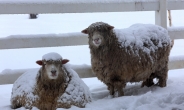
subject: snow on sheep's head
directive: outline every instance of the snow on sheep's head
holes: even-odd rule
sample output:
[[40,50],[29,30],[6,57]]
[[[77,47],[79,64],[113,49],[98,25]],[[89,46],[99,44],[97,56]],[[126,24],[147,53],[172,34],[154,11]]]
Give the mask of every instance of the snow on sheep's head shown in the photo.
[[49,79],[57,79],[61,69],[62,69],[62,65],[67,63],[69,60],[65,59],[62,59],[62,58],[59,54],[55,53],[50,53],[45,55],[41,58],[43,59],[41,60],[36,61],[37,64],[42,66],[42,67],[44,71],[47,75]]
[[93,43],[91,44],[95,46],[98,47],[103,44],[104,39],[105,35],[104,33],[107,33],[113,29],[114,27],[106,23],[101,22],[98,22],[91,24],[89,27],[81,31],[82,33],[90,35],[89,36],[89,43]]

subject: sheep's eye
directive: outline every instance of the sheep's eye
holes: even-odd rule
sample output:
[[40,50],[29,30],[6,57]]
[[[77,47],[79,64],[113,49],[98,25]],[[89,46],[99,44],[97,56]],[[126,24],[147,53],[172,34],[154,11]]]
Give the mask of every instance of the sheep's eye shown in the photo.
[[56,65],[57,66],[61,63],[58,62],[54,64]]

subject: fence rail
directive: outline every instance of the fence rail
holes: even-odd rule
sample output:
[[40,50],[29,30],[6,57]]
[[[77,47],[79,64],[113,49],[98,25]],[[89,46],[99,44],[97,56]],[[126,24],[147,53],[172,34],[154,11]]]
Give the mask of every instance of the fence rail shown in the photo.
[[[155,11],[160,10],[160,1],[163,2],[161,1],[165,2],[166,0],[108,0],[110,1],[104,0],[95,1],[93,0],[46,0],[35,1],[27,0],[1,0],[0,3],[0,14],[19,14],[38,13],[79,13],[98,12],[118,12],[137,11]],[[167,9],[170,10],[179,10],[184,9],[184,1],[182,0],[167,0],[167,2],[166,2],[168,5]]]
[[[84,34],[78,32],[78,33],[55,34],[51,34],[29,35],[12,35],[8,37],[2,38],[0,38],[0,49],[11,49],[28,48],[45,47],[50,47],[63,46],[67,46],[84,45],[88,45],[88,36]],[[12,45],[9,45],[10,44]]]
[[[4,38],[0,38],[0,49],[11,49],[28,48],[46,47],[67,46],[71,46],[82,45],[88,45],[88,36],[79,32],[77,32],[75,33],[56,34],[49,34],[25,35],[12,35]],[[182,28],[169,28],[168,31],[171,38],[172,39],[184,39],[184,27]]]
[[[47,13],[79,13],[102,12],[118,12],[141,11],[155,11],[155,24],[167,28],[167,10],[184,10],[184,0],[107,0],[101,0],[97,1],[91,0],[42,0],[35,1],[29,0],[0,0],[0,14],[21,14],[40,13],[38,14]],[[9,49],[28,48],[45,47],[62,46],[83,45],[87,45],[87,40],[88,40],[87,36],[83,34],[78,32],[79,33],[57,34],[53,34],[31,35],[13,35],[6,37],[0,39],[0,49]],[[15,71],[8,71],[0,73],[0,84],[13,83],[16,78],[20,75],[27,70]],[[168,32],[172,39],[184,39],[184,28],[177,27],[175,28],[168,28]],[[90,67],[83,68],[75,66],[74,70],[76,70],[81,78],[88,77],[93,77],[93,75]],[[169,61],[169,69],[175,69],[184,68],[184,58],[179,60],[173,60]],[[14,79],[10,77],[16,76]]]
[[159,10],[159,2],[158,0],[154,0],[150,2],[147,2],[140,0],[136,2],[131,0],[131,2],[126,0],[109,0],[109,2],[105,2],[105,0],[94,1],[92,0],[79,0],[73,1],[71,4],[70,0],[66,1],[60,0],[53,0],[52,2],[45,0],[47,1],[41,2],[30,2],[28,1],[16,2],[16,0],[12,1],[2,2],[0,2],[0,14],[18,14],[37,13],[77,13],[96,12],[117,12],[136,11],[154,11]]

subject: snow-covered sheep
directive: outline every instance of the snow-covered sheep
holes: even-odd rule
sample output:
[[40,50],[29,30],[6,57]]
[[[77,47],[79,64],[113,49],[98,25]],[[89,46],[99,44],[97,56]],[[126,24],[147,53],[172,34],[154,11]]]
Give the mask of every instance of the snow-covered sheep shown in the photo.
[[53,52],[46,54],[42,57],[42,60],[38,60],[36,63],[42,66],[41,67],[40,69],[31,70],[25,73],[16,80],[14,84],[12,89],[11,102],[11,106],[13,109],[21,107],[26,107],[24,108],[31,109],[32,107],[36,107],[41,110],[54,110],[57,108],[70,108],[72,105],[80,107],[85,107],[85,105],[91,101],[91,96],[89,90],[89,89],[79,77],[75,71],[71,69],[69,64],[65,64],[70,60],[65,59],[61,59],[63,58],[58,54]]
[[124,29],[113,29],[114,27],[106,23],[101,22],[97,22],[92,24],[87,28],[82,31],[82,33],[88,34],[89,42],[88,40],[91,56],[91,63],[93,72],[96,74],[97,78],[107,85],[111,95],[116,95],[114,94],[117,90],[118,96],[123,96],[124,94],[123,89],[126,85],[127,82],[138,82],[143,81],[142,86],[146,85],[148,87],[154,84],[152,79],[156,78],[159,79],[158,84],[161,87],[165,87],[167,78],[168,68],[168,58],[172,45],[172,43],[168,35],[167,30],[159,26],[154,25],[150,24],[137,24],[133,25],[128,28]]

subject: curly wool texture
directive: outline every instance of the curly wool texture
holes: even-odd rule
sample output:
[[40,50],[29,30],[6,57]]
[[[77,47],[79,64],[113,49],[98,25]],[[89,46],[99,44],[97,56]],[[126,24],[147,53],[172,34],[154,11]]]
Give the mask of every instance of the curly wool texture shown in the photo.
[[[123,95],[122,88],[124,88],[127,82],[136,82],[143,81],[143,85],[149,86],[153,85],[153,79],[158,77],[159,81],[158,83],[160,87],[166,86],[167,75],[168,69],[168,59],[172,45],[172,43],[168,35],[167,30],[159,26],[148,24],[135,24],[128,28],[124,29],[109,29],[110,25],[106,23],[100,22],[91,24],[86,31],[89,35],[89,46],[91,55],[91,59],[92,69],[96,75],[98,79],[105,83],[107,85],[111,95],[113,95],[114,91],[118,91],[118,94]],[[96,32],[103,36],[101,45],[97,48],[93,43],[92,35]]]
[[64,64],[63,69],[62,68],[63,74],[67,75],[64,77],[59,79],[59,83],[52,82],[45,84],[41,84],[40,74],[42,70],[43,69],[37,70],[39,69],[32,70],[25,73],[16,80],[13,86],[12,91],[11,102],[12,108],[24,107],[28,109],[31,109],[32,107],[36,107],[40,109],[41,110],[54,110],[57,108],[70,108],[72,105],[80,107],[84,107],[87,103],[91,102],[91,95],[89,91],[89,89],[79,77],[76,72],[72,70],[68,64]]

